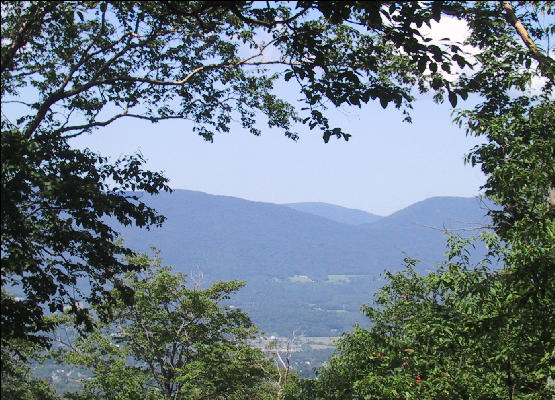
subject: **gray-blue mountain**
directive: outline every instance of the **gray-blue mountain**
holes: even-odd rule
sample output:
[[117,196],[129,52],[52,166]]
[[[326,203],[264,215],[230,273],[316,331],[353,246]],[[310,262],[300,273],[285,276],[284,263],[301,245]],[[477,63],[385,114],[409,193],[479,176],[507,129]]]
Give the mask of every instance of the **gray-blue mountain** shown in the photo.
[[352,209],[330,204],[317,202],[304,202],[300,203],[295,203],[283,204],[295,210],[323,217],[341,223],[353,225],[360,225],[366,223],[372,223],[382,218],[381,216],[356,209]]
[[234,279],[244,280],[247,284],[231,302],[249,312],[255,323],[269,334],[289,335],[296,328],[311,336],[332,336],[348,329],[355,323],[365,320],[358,311],[361,304],[370,302],[373,291],[380,285],[379,276],[384,270],[397,270],[403,266],[403,258],[408,257],[420,259],[422,271],[432,268],[435,263],[442,260],[445,249],[445,238],[441,228],[459,228],[464,235],[487,223],[487,205],[477,198],[438,197],[419,202],[387,217],[376,217],[373,222],[368,222],[369,213],[328,205],[278,205],[177,189],[171,194],[162,194],[152,197],[146,196],[142,199],[168,218],[163,227],[148,231],[128,228],[120,228],[127,245],[140,251],[148,251],[151,245],[161,250],[164,264],[173,265],[177,271],[195,275],[202,274],[205,282]]

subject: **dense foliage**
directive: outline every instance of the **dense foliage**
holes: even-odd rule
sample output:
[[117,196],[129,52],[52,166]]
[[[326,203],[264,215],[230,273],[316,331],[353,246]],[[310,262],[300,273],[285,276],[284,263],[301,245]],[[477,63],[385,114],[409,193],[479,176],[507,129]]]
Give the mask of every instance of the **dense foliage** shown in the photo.
[[52,400],[57,400],[58,398],[52,385],[46,380],[36,378],[33,374],[29,359],[38,359],[37,355],[40,349],[38,345],[22,339],[13,339],[8,341],[3,341],[1,348],[1,357],[2,361],[0,394],[2,399],[9,400],[33,400],[37,399]]
[[424,276],[414,272],[414,261],[410,260],[406,271],[387,275],[388,283],[377,293],[374,306],[362,307],[373,326],[369,329],[355,328],[338,343],[338,351],[321,371],[317,385],[319,399],[382,398],[550,399],[555,393],[553,377],[555,373],[555,316],[553,312],[555,301],[555,228],[553,194],[555,183],[554,103],[546,97],[535,99],[524,96],[493,106],[487,102],[474,110],[461,113],[459,121],[467,120],[469,132],[487,135],[489,142],[474,149],[467,158],[470,162],[481,167],[488,177],[485,187],[487,195],[504,208],[491,211],[494,233],[484,236],[490,250],[488,257],[475,266],[469,263],[472,247],[452,237],[446,262],[431,274]]
[[[106,216],[112,216],[124,224],[134,222],[139,226],[160,223],[164,220],[148,207],[141,206],[137,196],[125,195],[125,191],[133,188],[152,193],[165,188],[165,177],[141,169],[142,159],[139,155],[127,157],[111,164],[104,158],[90,152],[71,149],[65,141],[40,137],[32,140],[22,137],[16,129],[2,131],[2,287],[22,292],[22,299],[2,296],[2,337],[22,337],[48,328],[42,317],[44,305],[51,312],[63,310],[64,305],[73,305],[75,312],[83,311],[75,307],[80,298],[82,288],[88,283],[90,290],[86,295],[89,301],[96,303],[107,293],[103,288],[106,283],[113,283],[117,274],[133,267],[121,261],[119,255],[130,254],[130,250],[116,243],[116,233],[106,222]],[[80,313],[81,320],[87,315]]]
[[269,365],[261,350],[253,348],[248,342],[257,331],[244,312],[219,304],[244,285],[240,282],[219,282],[206,289],[202,289],[188,281],[184,275],[171,273],[170,267],[160,267],[160,260],[142,255],[132,262],[145,267],[142,273],[128,272],[123,279],[134,292],[133,301],[129,304],[121,298],[118,291],[114,291],[115,305],[109,309],[97,308],[98,313],[108,312],[107,323],[96,320],[94,330],[86,336],[73,341],[68,339],[76,336],[60,330],[57,335],[61,359],[68,363],[91,370],[92,377],[84,382],[84,390],[78,398],[129,399],[189,399],[222,398],[232,399],[247,398],[262,385]]
[[[369,329],[355,328],[339,342],[337,352],[320,372],[317,395],[324,399],[375,398],[549,399],[555,395],[555,316],[553,312],[555,301],[555,197],[555,109],[553,99],[553,60],[539,49],[518,23],[510,3],[477,2],[464,15],[471,29],[470,43],[478,50],[479,69],[473,76],[461,78],[484,100],[473,109],[458,111],[455,121],[467,129],[468,134],[485,137],[487,142],[473,149],[467,157],[469,163],[480,166],[486,175],[485,194],[502,207],[489,212],[493,220],[492,232],[484,237],[490,248],[490,255],[478,265],[469,265],[469,246],[454,239],[449,243],[448,260],[433,273],[425,276],[414,273],[414,261],[410,261],[406,271],[387,275],[388,283],[377,293],[375,305],[362,307],[373,326]],[[518,45],[519,35],[527,45],[529,53],[536,54],[539,87],[534,92],[527,86],[534,73],[529,62],[524,69],[514,65],[522,56],[523,47]],[[542,31],[540,23],[532,18],[528,24],[530,34],[541,40],[554,31],[553,21]],[[548,16],[553,16],[552,4],[529,4],[528,11],[541,11]],[[493,13],[497,6],[499,11],[498,18]]]
[[[476,266],[469,263],[471,248],[468,243],[452,237],[448,259],[434,272],[424,276],[414,272],[414,260],[408,260],[407,270],[394,274],[388,274],[388,283],[376,294],[375,305],[362,308],[373,324],[370,329],[355,328],[339,341],[338,351],[320,373],[318,384],[320,398],[327,399],[365,398],[388,399],[406,398],[525,399],[547,399],[554,393],[551,378],[555,364],[553,353],[553,319],[550,300],[545,294],[540,300],[540,304],[521,304],[521,309],[515,309],[519,294],[511,289],[511,268],[496,269],[502,250],[493,238],[489,237],[490,255]],[[538,324],[537,318],[542,318],[542,324]]]

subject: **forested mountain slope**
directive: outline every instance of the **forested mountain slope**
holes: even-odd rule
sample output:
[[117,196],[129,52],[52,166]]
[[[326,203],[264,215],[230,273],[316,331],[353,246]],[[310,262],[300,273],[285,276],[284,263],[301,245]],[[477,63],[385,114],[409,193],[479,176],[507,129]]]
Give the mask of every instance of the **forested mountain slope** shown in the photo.
[[359,307],[370,299],[371,292],[379,285],[378,277],[385,269],[392,270],[400,268],[404,257],[409,256],[422,260],[420,267],[423,272],[442,259],[446,241],[441,226],[466,228],[485,224],[485,210],[478,199],[445,197],[428,199],[372,223],[358,225],[344,224],[322,217],[295,210],[288,206],[258,202],[177,189],[174,193],[142,198],[168,219],[161,228],[154,228],[150,231],[122,228],[122,236],[128,245],[140,251],[147,251],[151,245],[161,250],[164,264],[173,265],[177,271],[195,275],[201,274],[206,283],[221,280],[239,279],[247,282],[246,286],[233,301],[248,311],[261,328],[269,332],[286,335],[296,326],[314,335],[327,336],[350,328],[360,318]]
[[374,222],[382,218],[381,216],[360,210],[356,209],[347,208],[331,204],[316,202],[303,202],[299,203],[289,203],[284,205],[296,210],[323,217],[337,222],[354,225],[359,225]]

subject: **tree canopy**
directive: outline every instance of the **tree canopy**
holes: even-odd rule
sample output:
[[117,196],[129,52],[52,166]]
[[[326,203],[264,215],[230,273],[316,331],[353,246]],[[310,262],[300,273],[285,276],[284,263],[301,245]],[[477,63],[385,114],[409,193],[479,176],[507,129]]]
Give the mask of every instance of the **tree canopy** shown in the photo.
[[[231,119],[235,118],[255,135],[261,132],[254,119],[255,112],[266,114],[268,125],[282,128],[287,136],[298,137],[292,124],[299,121],[321,129],[327,141],[331,135],[349,137],[339,128],[331,128],[323,112],[326,103],[360,105],[376,98],[384,107],[390,103],[407,110],[414,99],[411,93],[413,88],[447,90],[452,99],[459,89],[442,77],[438,70],[449,71],[454,63],[463,67],[468,64],[456,43],[443,48],[422,37],[418,28],[441,18],[441,12],[461,7],[440,2],[317,2],[276,2],[267,4],[248,2],[54,2],[4,3],[3,16],[2,86],[3,100],[16,99],[26,107],[15,124],[27,138],[45,134],[68,138],[108,124],[120,118],[138,118],[153,122],[165,119],[187,119],[195,122],[194,131],[210,140],[216,132],[229,132]],[[300,115],[298,109],[271,92],[279,76],[297,82],[306,107]],[[28,89],[24,100],[19,94],[24,87]],[[427,67],[433,72],[423,74]],[[277,70],[266,66],[281,66]]]
[[[129,191],[153,193],[169,189],[163,175],[144,170],[140,153],[113,161],[87,150],[72,149],[67,141],[126,117],[156,122],[170,118],[194,121],[193,131],[211,141],[215,133],[229,131],[233,119],[254,134],[260,134],[257,113],[265,114],[267,126],[281,128],[288,137],[297,138],[296,123],[320,129],[326,142],[332,135],[348,139],[349,134],[331,125],[325,115],[326,103],[358,105],[377,99],[384,108],[391,103],[407,112],[414,98],[410,92],[415,86],[424,91],[433,88],[439,97],[446,88],[453,103],[467,93],[445,79],[437,70],[449,70],[453,61],[463,66],[467,64],[457,45],[444,49],[423,40],[417,28],[440,18],[443,8],[453,8],[439,3],[375,3],[301,2],[295,3],[203,2],[3,2],[2,7],[2,285],[23,294],[18,301],[6,297],[2,303],[2,330],[5,337],[33,336],[47,327],[42,318],[45,308],[52,312],[83,299],[92,304],[109,295],[105,288],[121,272],[136,268],[121,260],[131,250],[115,242],[117,234],[107,222],[108,217],[146,227],[164,220]],[[302,110],[273,93],[274,85],[282,78],[296,81],[305,106]],[[87,320],[86,309],[73,308],[83,323]],[[81,280],[88,281],[91,291],[82,292]]]
[[[414,273],[415,260],[408,259],[406,270],[393,274],[387,274],[387,284],[376,294],[374,304],[362,307],[372,324],[370,330],[356,327],[339,341],[337,352],[321,370],[317,384],[317,391],[322,399],[370,398],[383,399],[414,398],[445,398],[546,399],[553,395],[555,388],[551,380],[555,363],[553,355],[553,316],[551,310],[553,291],[534,296],[533,301],[513,286],[515,265],[507,264],[499,270],[498,260],[503,258],[503,247],[494,237],[488,236],[489,255],[475,265],[471,263],[472,243],[452,237],[447,258],[441,266],[427,276]],[[543,283],[553,285],[552,276]]]
[[[337,352],[321,371],[316,387],[317,398],[340,399],[357,397],[372,398],[467,398],[546,399],[555,395],[554,376],[555,323],[552,307],[555,301],[555,262],[554,217],[555,159],[553,83],[553,60],[549,51],[541,52],[531,36],[543,31],[546,38],[554,32],[552,5],[548,3],[520,4],[505,2],[476,2],[463,13],[470,29],[468,42],[480,50],[474,74],[461,78],[468,89],[479,94],[482,102],[469,110],[456,110],[455,121],[466,128],[468,134],[485,137],[486,142],[472,149],[466,158],[470,164],[480,166],[486,175],[485,194],[502,207],[490,211],[493,232],[484,237],[491,253],[476,266],[469,263],[472,247],[453,238],[449,244],[447,261],[427,277],[413,273],[414,260],[407,260],[407,269],[397,274],[386,274],[387,283],[376,295],[373,303],[362,308],[372,324],[370,329],[355,328],[339,341]],[[523,40],[532,59],[519,67],[523,48],[518,41]],[[532,15],[543,12],[547,25]],[[534,91],[529,87],[531,79],[538,84]],[[540,73],[533,78],[534,62]]]
[[97,308],[97,313],[110,312],[106,324],[96,319],[94,331],[75,342],[67,342],[68,335],[59,334],[60,340],[66,345],[59,348],[65,362],[90,369],[92,377],[84,383],[82,398],[127,399],[195,399],[218,398],[238,399],[249,397],[263,384],[269,364],[260,349],[256,349],[248,342],[257,331],[246,314],[238,309],[221,305],[245,283],[234,281],[217,283],[203,290],[182,274],[173,274],[170,267],[160,267],[160,259],[137,256],[133,263],[144,267],[144,273],[130,272],[123,278],[134,291],[132,305],[123,300],[116,289],[113,294],[117,300],[115,306],[108,310]]

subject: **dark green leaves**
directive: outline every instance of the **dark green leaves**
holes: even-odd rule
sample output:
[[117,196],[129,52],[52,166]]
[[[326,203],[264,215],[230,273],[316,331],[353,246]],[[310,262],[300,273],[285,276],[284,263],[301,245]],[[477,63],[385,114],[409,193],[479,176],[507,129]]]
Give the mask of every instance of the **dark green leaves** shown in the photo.
[[[106,159],[88,151],[73,150],[64,140],[53,140],[42,137],[27,140],[15,129],[2,132],[2,284],[19,286],[25,295],[25,307],[18,307],[18,303],[3,300],[2,325],[3,335],[7,337],[26,337],[46,328],[42,316],[41,305],[46,305],[52,313],[85,298],[93,304],[100,301],[106,284],[117,274],[134,267],[121,261],[121,255],[130,254],[131,250],[116,244],[117,233],[107,224],[106,218],[111,217],[123,224],[135,223],[140,226],[160,224],[164,219],[127,192],[133,188],[150,193],[167,190],[166,180],[162,175],[145,171],[141,168],[143,161],[140,155],[128,156],[109,165]],[[92,292],[88,296],[82,293],[76,281],[84,277],[90,279]],[[87,313],[80,313],[80,322],[86,322]],[[106,183],[109,178],[112,182],[110,189]]]
[[463,57],[458,54],[454,54],[456,55],[453,55],[453,60],[457,62],[457,63],[460,68],[464,68],[468,63]]
[[452,107],[456,107],[457,103],[457,96],[455,92],[449,91],[448,94],[449,101]]
[[[74,300],[71,294],[76,281],[86,276],[96,289],[89,300],[98,302],[106,284],[127,266],[117,257],[130,251],[112,242],[117,236],[102,219],[110,216],[125,224],[148,226],[163,220],[125,192],[142,190],[153,193],[167,188],[163,176],[143,170],[140,154],[112,162],[88,151],[75,151],[68,146],[69,138],[94,131],[124,117],[152,122],[173,119],[193,121],[194,132],[211,141],[218,132],[230,132],[233,121],[256,136],[262,132],[260,114],[289,137],[298,139],[297,122],[319,130],[326,143],[333,136],[347,140],[350,135],[327,119],[326,106],[352,105],[361,107],[375,99],[384,109],[391,103],[408,116],[416,91],[432,93],[436,101],[448,100],[454,108],[471,93],[486,99],[473,116],[471,133],[487,135],[488,146],[470,156],[491,178],[487,188],[509,208],[496,220],[508,233],[512,222],[519,228],[543,226],[535,234],[545,242],[543,217],[551,215],[538,199],[546,197],[546,182],[552,179],[550,146],[541,146],[541,157],[534,154],[539,138],[530,139],[523,126],[539,127],[518,121],[508,104],[533,81],[539,82],[544,98],[532,102],[548,104],[541,113],[543,117],[552,104],[544,100],[553,95],[552,58],[522,46],[522,41],[499,2],[303,2],[294,3],[194,2],[4,2],[2,10],[2,239],[3,285],[21,285],[29,301],[27,316],[12,302],[6,302],[7,316],[2,323],[10,333],[41,330],[40,305],[56,311]],[[445,15],[463,20],[468,24],[473,57],[463,53],[462,45],[442,40],[440,44],[422,37],[419,27],[429,26]],[[538,28],[534,14],[519,6],[515,12],[539,46],[554,27]],[[299,90],[301,106],[291,104],[273,91],[281,76],[291,87]],[[540,2],[529,6],[551,17],[554,9]],[[27,104],[14,113],[3,106],[7,100]],[[472,73],[456,74],[452,65],[465,68],[473,63]],[[519,172],[525,167],[540,171],[536,178]],[[544,132],[551,132],[550,118],[542,118]],[[508,109],[514,119],[500,119]],[[520,107],[524,114],[536,108],[531,106]],[[517,133],[511,144],[502,138]],[[525,251],[535,254],[530,240]],[[532,198],[534,207],[524,204]]]
[[[41,347],[31,342],[23,340],[12,339],[8,340],[3,336],[1,348],[1,376],[2,384],[0,390],[2,399],[12,399],[31,400],[35,399],[52,400],[62,400],[57,396],[53,384],[45,379],[39,379],[34,376],[33,371],[30,365],[30,361],[38,358]],[[3,292],[2,299],[2,303],[4,303],[5,298]]]
[[424,56],[419,59],[417,67],[418,67],[418,72],[423,73],[426,69],[428,58]]
[[288,71],[284,74],[284,78],[286,82],[290,80],[293,76],[294,72],[292,71]]
[[406,260],[407,268],[403,272],[386,274],[387,283],[376,294],[373,304],[361,308],[370,320],[370,329],[355,328],[339,340],[337,352],[319,372],[318,391],[322,399],[364,398],[397,399],[401,396],[412,398],[505,398],[508,391],[519,397],[537,399],[549,398],[550,389],[545,385],[550,369],[546,360],[550,358],[551,346],[544,347],[541,338],[549,338],[553,320],[543,309],[544,324],[537,326],[537,320],[528,316],[534,313],[531,303],[522,310],[513,309],[513,304],[518,295],[507,276],[510,266],[497,271],[496,259],[503,256],[504,251],[495,237],[484,235],[489,247],[489,256],[476,266],[469,263],[472,250],[470,242],[453,237],[449,241],[446,261],[436,270],[424,276],[414,272],[414,260]]

